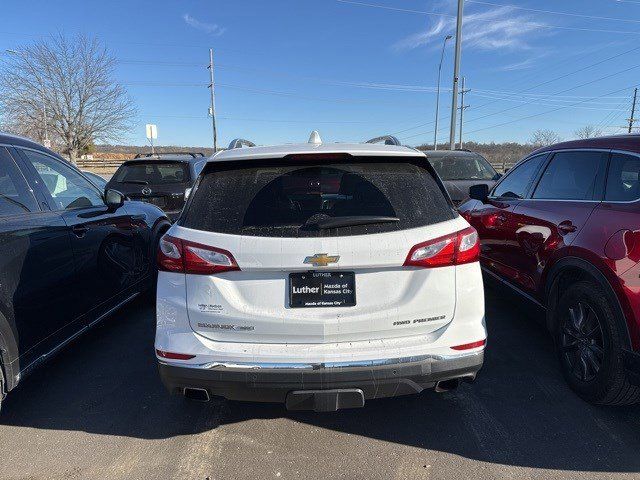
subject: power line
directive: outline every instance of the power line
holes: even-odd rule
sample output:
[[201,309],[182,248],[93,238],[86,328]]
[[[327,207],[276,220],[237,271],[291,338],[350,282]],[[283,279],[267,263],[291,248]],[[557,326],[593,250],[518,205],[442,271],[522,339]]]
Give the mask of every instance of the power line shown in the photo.
[[611,17],[607,17],[591,15],[557,11],[537,9],[510,4],[502,4],[478,0],[467,0],[468,3],[500,7],[506,7],[514,9],[539,13],[582,18],[594,20],[617,21],[631,23],[640,23],[640,20],[628,19]]
[[[576,89],[613,77],[640,67],[640,63],[631,67],[598,78],[578,85],[573,86],[550,95],[548,96],[565,93]],[[523,106],[528,103],[522,104],[511,107],[479,117],[474,118],[469,120],[469,122],[475,121],[492,116],[507,112]],[[589,100],[584,100],[577,103],[583,103]],[[600,96],[596,97],[591,98],[600,98]]]
[[[215,68],[231,69],[240,71],[264,73],[280,77],[292,78],[321,83],[334,86],[350,87],[388,91],[395,91],[413,93],[431,93],[435,92],[437,87],[433,86],[410,85],[404,84],[395,84],[376,82],[349,81],[291,74],[280,71],[232,65],[224,63],[218,63]],[[183,67],[188,66],[201,68],[206,66],[205,64],[197,63],[166,61],[134,60],[129,59],[117,61],[121,64]]]
[[[454,15],[443,13],[407,9],[406,9],[377,4],[368,3],[349,0],[334,0],[340,3],[353,5],[363,7],[375,8],[400,12],[425,15],[431,15],[445,17],[455,17]],[[573,27],[534,22],[530,22],[529,25],[538,28],[589,32],[604,33],[619,34],[640,35],[640,31],[610,30],[612,29],[598,29],[577,27]],[[477,20],[483,22],[490,23],[493,21],[491,20]]]
[[[635,85],[620,89],[600,95],[592,97],[588,99],[578,101],[573,103],[574,104],[560,106],[550,110],[517,118],[509,121],[470,131],[468,134],[471,134],[490,129],[511,124],[520,121],[556,112],[569,108],[574,108],[577,106],[587,102],[590,100],[601,98],[608,95],[621,92],[635,87]],[[418,136],[426,134],[430,132],[422,132],[420,133],[403,137],[403,140],[414,138]],[[470,122],[481,118],[485,118],[487,116],[469,120]]]
[[[245,67],[221,63],[216,65],[216,68],[229,69],[252,72],[267,73],[279,76],[316,82],[334,86],[352,87],[388,91],[394,91],[412,93],[434,93],[438,87],[406,84],[394,84],[374,82],[349,81],[291,74],[265,69]],[[119,60],[118,63],[125,64],[161,66],[183,66],[206,67],[206,64],[192,62],[133,60]],[[481,89],[474,89],[475,92],[500,95],[526,97],[547,97],[550,93],[524,93],[529,89],[543,85],[539,84],[526,90],[518,91],[512,91]],[[640,49],[638,47],[593,64],[585,68],[590,68],[603,62]],[[568,95],[553,95],[557,97],[561,97],[569,99],[584,98],[591,98],[586,96]],[[561,79],[581,71],[584,67],[571,73],[554,78],[547,83]],[[441,87],[442,92],[451,92],[451,88]],[[627,98],[627,97],[618,96],[606,98],[614,99]],[[185,86],[200,86],[200,84],[185,84]],[[177,86],[182,84],[171,84]]]
[[[500,90],[478,89],[474,89],[474,92],[481,92],[489,94],[506,95],[518,96],[535,98],[536,97],[544,97],[550,95],[549,93],[525,93],[521,91],[506,91]],[[572,99],[576,99],[591,98],[590,96],[570,95],[555,95],[555,97],[561,98]],[[628,99],[628,96],[608,96],[603,98],[612,99]]]
[[[521,121],[545,115],[552,113],[584,103],[587,100],[582,100],[572,105],[564,106],[543,112],[538,113],[529,115],[515,119],[510,121],[481,128],[468,132],[470,134],[502,126],[504,126]],[[626,87],[608,93],[616,93],[630,89],[636,87],[636,84]],[[601,96],[596,96],[594,98],[598,98]]]
[[418,10],[409,9],[369,3],[357,1],[347,0],[335,0],[340,3],[355,5],[358,6],[375,8],[406,13],[411,13],[425,15],[441,16],[444,17],[456,18],[456,15],[439,12],[434,12]]
[[[640,47],[636,47],[626,51],[612,56],[586,66],[551,79],[526,88],[516,93],[525,93],[541,86],[546,85],[596,66],[635,51],[640,50]],[[502,110],[488,114],[484,116],[469,120],[470,122],[478,119],[485,118],[518,108],[526,105],[528,103],[523,103],[522,105],[511,107],[505,110]],[[394,136],[408,131],[427,126],[432,124],[434,122],[428,122],[393,133]],[[618,72],[579,86],[584,86],[609,77],[639,67],[637,65],[629,69]],[[545,97],[562,94],[579,87],[573,87],[562,91],[547,95]],[[476,107],[477,111],[485,106],[490,105],[494,102],[487,102]],[[413,136],[417,136],[421,134],[411,135]]]
[[[604,117],[601,121],[597,123],[596,128],[605,128],[605,125],[610,125],[614,120],[614,116],[617,120],[617,117],[622,115],[623,109],[622,111],[622,107],[626,102],[627,101],[623,100],[616,106],[621,109],[620,113],[616,114],[616,112],[610,112],[606,115]],[[628,101],[628,96],[627,99]]]
[[[512,97],[508,97],[493,95],[482,94],[474,92],[474,95],[483,98],[528,104],[532,105],[553,106],[560,106],[575,102],[575,100],[556,100],[550,99],[550,102],[544,102],[534,101],[537,99],[529,100],[523,100]],[[606,103],[588,102],[593,105],[602,105],[604,106],[592,107],[579,107],[583,109],[602,111],[624,111],[622,108],[608,108],[606,107],[618,104],[612,103]],[[554,101],[557,103],[550,103]]]
[[[315,101],[358,104],[370,104],[373,102],[369,99],[337,98],[318,97],[302,95],[295,93],[275,90],[261,89],[225,83],[217,83],[215,87],[234,89],[259,94],[264,94],[289,97]],[[170,82],[144,81],[130,81],[118,82],[122,85],[130,86],[153,87],[186,87],[203,88],[208,86],[208,83]],[[375,104],[388,104],[398,106],[398,101],[389,102],[381,101],[376,101]],[[423,108],[412,102],[405,105],[417,108]]]
[[[254,118],[249,118],[229,116],[217,116],[218,119],[233,121],[253,122],[272,123],[310,124],[334,124],[338,125],[347,124],[371,124],[371,120],[365,121],[327,121],[305,120],[276,119]],[[139,117],[150,118],[164,118],[187,119],[199,119],[203,120],[210,118],[204,115],[160,115],[144,113],[138,115]]]

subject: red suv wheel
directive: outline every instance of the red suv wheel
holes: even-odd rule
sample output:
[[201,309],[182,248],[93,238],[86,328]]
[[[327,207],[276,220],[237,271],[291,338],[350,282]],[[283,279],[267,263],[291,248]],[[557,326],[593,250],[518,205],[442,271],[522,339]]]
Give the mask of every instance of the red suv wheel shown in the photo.
[[587,281],[580,281],[569,287],[562,295],[555,313],[557,321],[556,338],[557,351],[565,379],[574,391],[585,400],[594,403],[606,405],[619,405],[637,403],[640,399],[640,388],[628,383],[624,367],[621,337],[615,318],[614,311],[602,289],[594,283]]

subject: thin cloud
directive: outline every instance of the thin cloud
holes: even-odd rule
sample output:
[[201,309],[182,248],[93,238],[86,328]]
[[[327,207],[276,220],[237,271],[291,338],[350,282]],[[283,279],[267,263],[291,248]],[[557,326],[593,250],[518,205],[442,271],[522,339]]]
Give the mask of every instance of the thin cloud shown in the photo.
[[517,62],[499,67],[498,70],[505,71],[513,71],[524,70],[533,67],[538,59],[538,57],[533,58],[529,58],[519,62]]
[[216,24],[209,23],[203,22],[195,18],[186,12],[182,17],[185,23],[190,26],[196,29],[201,30],[205,32],[215,36],[219,36],[223,34],[226,29]]
[[[477,48],[483,50],[528,50],[532,48],[530,43],[532,36],[538,33],[547,26],[543,23],[534,21],[529,17],[508,6],[504,6],[477,13],[465,14],[464,18],[463,41],[466,47]],[[443,35],[455,33],[455,18],[445,17],[437,19],[426,31],[411,35],[397,42],[393,47],[397,50],[409,50],[425,46],[440,45]]]

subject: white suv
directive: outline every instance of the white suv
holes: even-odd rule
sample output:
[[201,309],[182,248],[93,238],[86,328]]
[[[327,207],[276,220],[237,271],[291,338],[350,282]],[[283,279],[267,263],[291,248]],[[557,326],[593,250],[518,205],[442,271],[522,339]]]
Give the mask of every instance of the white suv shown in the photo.
[[[334,410],[362,406],[367,399],[416,393],[430,387],[442,391],[456,387],[459,380],[473,380],[482,365],[486,339],[483,286],[479,264],[479,243],[476,231],[456,212],[438,176],[420,151],[397,145],[392,136],[383,144],[323,144],[313,134],[310,143],[272,147],[232,148],[211,157],[197,181],[180,218],[160,241],[158,267],[156,351],[161,377],[169,391],[205,401],[214,395],[234,400],[285,402],[288,409]],[[234,141],[234,147],[250,143]]]

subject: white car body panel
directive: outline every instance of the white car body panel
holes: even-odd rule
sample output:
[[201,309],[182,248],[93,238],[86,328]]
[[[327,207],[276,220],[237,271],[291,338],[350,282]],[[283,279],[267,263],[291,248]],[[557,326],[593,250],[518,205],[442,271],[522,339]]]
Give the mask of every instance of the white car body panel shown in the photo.
[[[246,365],[333,363],[428,356],[443,357],[475,354],[484,350],[484,345],[459,352],[450,347],[486,339],[484,295],[479,263],[433,268],[404,267],[403,262],[414,245],[468,228],[468,224],[460,215],[451,220],[414,229],[357,236],[314,238],[279,238],[221,234],[190,229],[174,224],[167,233],[171,236],[226,250],[232,253],[241,270],[212,275],[197,275],[160,271],[158,277],[156,350],[193,354],[195,358],[179,361],[181,365],[194,367],[220,363]],[[310,270],[356,272],[356,305],[350,307],[289,308],[288,274]],[[209,162],[283,157],[290,154],[319,153],[348,153],[354,156],[396,156],[416,157],[420,153],[405,147],[364,144],[349,145],[339,144],[316,145],[304,144],[275,147],[238,148],[215,154]],[[327,267],[312,267],[302,261],[317,252],[340,256],[338,262]]]

